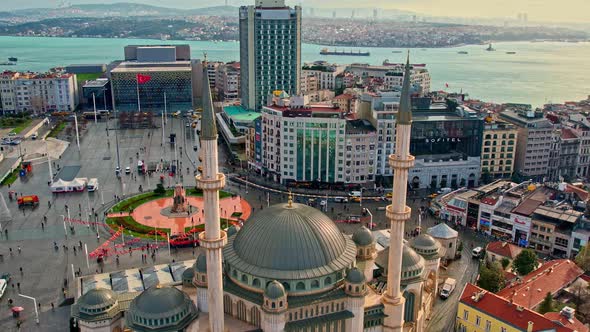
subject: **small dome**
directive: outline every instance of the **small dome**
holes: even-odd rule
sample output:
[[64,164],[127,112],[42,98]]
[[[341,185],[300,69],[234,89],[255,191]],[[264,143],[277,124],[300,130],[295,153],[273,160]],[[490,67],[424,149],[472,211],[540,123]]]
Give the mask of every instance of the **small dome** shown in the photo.
[[192,268],[188,268],[186,269],[185,269],[182,275],[183,280],[188,280],[193,278],[195,273],[195,270]]
[[204,253],[201,253],[198,257],[193,266],[194,266],[195,272],[200,273],[207,273],[207,269],[206,256]]
[[422,272],[424,268],[424,259],[415,251],[406,244],[403,246],[402,263],[402,281],[405,281],[421,277]]
[[279,282],[275,280],[274,279],[266,288],[264,294],[264,296],[270,299],[278,299],[286,296],[286,293],[283,285]]
[[233,235],[237,234],[240,229],[239,226],[238,226],[233,225],[229,227],[227,231],[227,237],[233,236]]
[[346,281],[353,284],[361,284],[365,282],[365,277],[363,273],[356,267],[355,267],[350,270],[349,271],[346,276]]
[[366,246],[370,245],[374,243],[375,239],[372,233],[367,227],[363,226],[362,227],[358,229],[353,233],[352,240],[359,246]]
[[428,229],[427,232],[430,235],[435,238],[444,239],[448,239],[457,238],[458,236],[458,232],[453,229],[443,222],[439,224]]
[[109,309],[116,303],[117,299],[117,294],[112,291],[112,290],[101,288],[90,290],[78,299],[78,304],[82,312],[89,314],[98,314],[105,311]]
[[161,331],[178,330],[183,330],[197,317],[198,313],[194,302],[183,292],[174,287],[165,287],[155,286],[144,291],[138,296],[134,298],[130,305],[126,316],[128,325],[132,330],[139,331],[144,331],[146,327],[151,330]]
[[437,258],[440,249],[440,245],[437,240],[436,240],[431,236],[427,234],[421,234],[414,238],[409,242],[411,247],[420,255],[427,259],[432,259]]

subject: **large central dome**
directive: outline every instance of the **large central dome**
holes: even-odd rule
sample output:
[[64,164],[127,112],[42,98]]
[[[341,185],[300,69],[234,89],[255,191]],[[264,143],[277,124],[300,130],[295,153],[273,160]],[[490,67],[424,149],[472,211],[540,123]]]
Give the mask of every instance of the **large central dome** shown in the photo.
[[[343,271],[354,264],[356,249],[354,242],[342,234],[333,221],[327,216],[318,210],[305,205],[292,203],[293,204],[278,204],[267,208],[250,218],[236,235],[229,238],[228,244],[224,249],[224,259],[231,272],[230,276],[240,283],[247,283],[249,287],[254,286],[263,290],[264,281],[288,281],[326,277],[317,288],[323,288],[341,279]],[[318,281],[312,283],[317,286]]]
[[287,204],[278,204],[266,209],[247,222],[237,235],[233,243],[236,254],[245,261],[256,266],[277,270],[302,270],[316,268],[326,265],[337,259],[345,252],[347,245],[346,239],[331,219],[320,211],[302,204],[294,204],[289,208]]

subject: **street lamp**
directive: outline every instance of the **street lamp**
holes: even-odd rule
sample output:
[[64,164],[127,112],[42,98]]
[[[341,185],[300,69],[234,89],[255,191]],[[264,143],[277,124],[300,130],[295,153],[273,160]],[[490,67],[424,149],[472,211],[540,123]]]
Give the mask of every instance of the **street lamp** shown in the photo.
[[32,300],[34,304],[36,320],[36,323],[39,324],[39,316],[38,312],[36,299],[33,297],[25,295],[19,293],[18,295],[24,298],[26,298]]
[[365,208],[365,211],[369,214],[370,218],[369,229],[372,230],[373,228],[373,216],[371,212],[368,208]]
[[363,192],[365,188],[361,187],[360,192],[359,202],[359,206],[362,207],[362,198]]

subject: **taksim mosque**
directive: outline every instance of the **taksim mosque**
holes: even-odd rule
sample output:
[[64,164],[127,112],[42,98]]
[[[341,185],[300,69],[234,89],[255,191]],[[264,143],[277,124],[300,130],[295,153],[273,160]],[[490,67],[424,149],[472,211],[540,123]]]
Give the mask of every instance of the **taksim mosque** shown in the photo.
[[[98,287],[84,292],[72,307],[72,316],[81,331],[212,331],[261,331],[268,332],[291,331],[382,331],[387,332],[424,331],[436,295],[439,263],[443,248],[433,237],[423,234],[407,242],[403,239],[405,222],[410,218],[411,210],[405,205],[408,171],[415,162],[409,151],[412,116],[410,101],[410,66],[408,60],[397,121],[396,152],[389,157],[389,164],[394,170],[394,197],[385,212],[391,223],[388,247],[384,248],[377,244],[374,232],[362,226],[351,236],[343,234],[329,217],[317,209],[289,201],[262,210],[253,216],[240,228],[233,226],[225,232],[220,229],[218,213],[205,214],[205,231],[200,234],[200,245],[206,249],[182,275],[182,284],[156,285],[139,292],[120,292]],[[204,190],[205,210],[219,211],[219,191],[225,184],[225,177],[217,169],[217,130],[208,79],[205,71],[203,86],[202,146],[204,158],[204,170],[197,178],[197,186]]]

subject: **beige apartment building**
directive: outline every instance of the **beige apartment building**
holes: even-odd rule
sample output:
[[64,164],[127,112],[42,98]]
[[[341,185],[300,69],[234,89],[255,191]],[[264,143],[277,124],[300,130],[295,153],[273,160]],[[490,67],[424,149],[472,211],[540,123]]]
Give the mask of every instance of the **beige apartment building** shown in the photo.
[[491,179],[510,178],[514,169],[514,161],[516,153],[518,130],[513,124],[499,120],[495,120],[491,118],[487,118],[484,125],[483,138],[483,145],[481,157],[481,173],[483,178],[488,173]]

